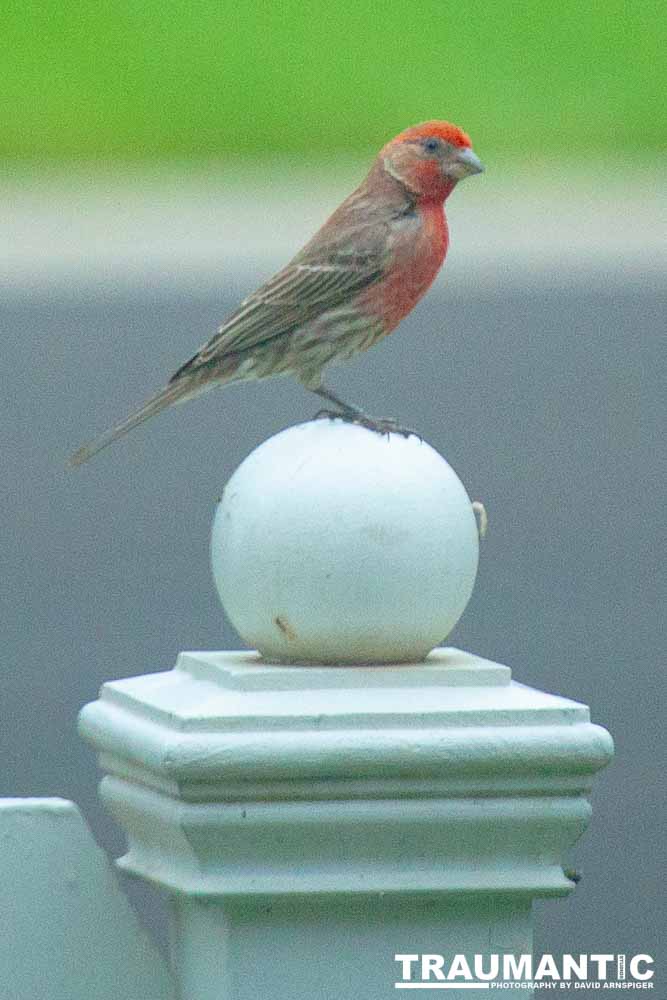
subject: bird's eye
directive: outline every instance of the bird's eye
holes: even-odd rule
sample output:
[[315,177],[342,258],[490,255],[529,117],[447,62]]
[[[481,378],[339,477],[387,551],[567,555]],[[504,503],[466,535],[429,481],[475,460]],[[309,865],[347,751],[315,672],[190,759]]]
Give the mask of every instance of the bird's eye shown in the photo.
[[439,140],[435,138],[431,138],[424,141],[424,148],[427,152],[432,153],[436,152],[439,147]]

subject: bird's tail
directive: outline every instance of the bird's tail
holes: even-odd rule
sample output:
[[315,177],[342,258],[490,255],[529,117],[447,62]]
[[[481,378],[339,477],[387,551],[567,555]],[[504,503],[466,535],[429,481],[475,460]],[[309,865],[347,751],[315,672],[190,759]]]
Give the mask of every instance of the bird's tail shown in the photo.
[[172,404],[183,400],[193,393],[192,382],[188,379],[182,379],[168,385],[152,397],[138,410],[121,422],[108,430],[95,440],[79,448],[68,460],[67,465],[71,468],[81,465],[117,439],[123,436],[135,427],[157,414]]

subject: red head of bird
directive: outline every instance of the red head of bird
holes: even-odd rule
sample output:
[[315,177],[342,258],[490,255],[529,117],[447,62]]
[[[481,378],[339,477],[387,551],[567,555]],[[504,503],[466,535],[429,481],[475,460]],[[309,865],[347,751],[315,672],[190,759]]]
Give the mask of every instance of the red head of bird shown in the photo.
[[385,171],[397,180],[420,200],[429,201],[443,201],[461,178],[484,171],[483,165],[472,149],[470,138],[463,130],[447,122],[435,120],[411,127],[400,133],[381,150],[379,159]]

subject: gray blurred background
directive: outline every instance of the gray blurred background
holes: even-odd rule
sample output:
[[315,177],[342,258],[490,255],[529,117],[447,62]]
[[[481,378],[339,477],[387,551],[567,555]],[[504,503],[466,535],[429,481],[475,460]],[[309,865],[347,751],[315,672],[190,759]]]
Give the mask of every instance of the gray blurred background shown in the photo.
[[[449,642],[511,666],[517,680],[591,704],[593,719],[609,728],[617,744],[616,760],[596,781],[592,826],[571,856],[584,879],[570,899],[538,905],[537,947],[552,952],[648,952],[660,959],[665,916],[660,874],[664,872],[664,675],[659,634],[662,614],[661,485],[663,383],[660,368],[666,310],[657,223],[662,203],[651,173],[635,180],[634,201],[622,210],[643,223],[627,243],[618,237],[616,198],[591,200],[585,175],[557,210],[570,178],[556,172],[528,191],[521,176],[500,177],[492,165],[487,174],[461,185],[448,203],[453,246],[446,267],[428,296],[396,333],[356,361],[331,372],[331,385],[373,413],[396,415],[447,457],[473,497],[484,500],[490,517],[475,594]],[[166,413],[73,473],[63,468],[68,452],[137,405],[210,334],[228,310],[297,248],[357,178],[348,165],[315,186],[269,176],[251,194],[231,178],[110,181],[102,186],[13,186],[8,275],[0,313],[5,374],[2,408],[2,479],[3,795],[63,795],[79,803],[100,842],[115,856],[123,851],[122,837],[97,804],[94,754],[76,737],[76,715],[105,679],[171,668],[180,649],[235,648],[239,641],[224,621],[209,573],[208,541],[215,500],[238,463],[267,436],[316,412],[319,403],[289,379],[225,389]],[[128,887],[146,922],[166,941],[161,901],[134,883]],[[506,190],[525,194],[521,216],[507,209]],[[242,231],[246,216],[253,217],[252,233]]]

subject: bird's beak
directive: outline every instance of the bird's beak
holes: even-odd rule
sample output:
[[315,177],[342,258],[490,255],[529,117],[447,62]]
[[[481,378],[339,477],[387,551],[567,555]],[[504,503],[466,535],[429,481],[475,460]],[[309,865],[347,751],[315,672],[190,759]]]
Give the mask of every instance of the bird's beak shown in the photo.
[[484,166],[476,154],[469,148],[465,148],[458,151],[455,156],[450,162],[448,166],[447,171],[450,175],[458,179],[483,172]]

